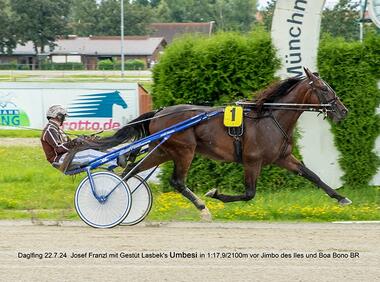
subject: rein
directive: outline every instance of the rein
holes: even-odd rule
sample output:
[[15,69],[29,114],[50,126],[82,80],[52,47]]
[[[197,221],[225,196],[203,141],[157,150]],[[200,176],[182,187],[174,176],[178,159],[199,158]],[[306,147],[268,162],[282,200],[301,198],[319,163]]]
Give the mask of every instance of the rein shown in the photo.
[[[34,128],[22,126],[8,125],[1,125],[4,127],[9,127],[18,129],[22,129],[41,132],[44,130],[42,129]],[[65,132],[66,135],[80,137],[84,135],[82,134],[76,134],[68,132]],[[103,131],[104,130],[90,134],[90,136],[91,136],[102,133]]]
[[[319,112],[321,113],[330,112],[334,111],[331,109],[332,105],[330,104],[306,104],[286,103],[265,103],[263,104],[264,108],[272,110],[279,110],[300,111]],[[257,103],[253,102],[249,102],[239,101],[235,105],[240,105],[244,107],[251,108],[256,108],[258,107]]]

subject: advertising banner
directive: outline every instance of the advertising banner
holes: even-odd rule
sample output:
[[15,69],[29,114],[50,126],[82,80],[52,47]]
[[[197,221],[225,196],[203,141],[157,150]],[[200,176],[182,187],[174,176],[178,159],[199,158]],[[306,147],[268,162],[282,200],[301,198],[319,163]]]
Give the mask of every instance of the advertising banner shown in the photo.
[[51,105],[60,104],[67,108],[69,116],[63,126],[63,130],[88,130],[95,131],[113,129],[124,125],[131,120],[139,115],[139,106],[138,83],[132,83],[32,83],[21,82],[17,83],[0,83],[0,128],[22,128],[26,127],[31,128],[42,129],[46,123],[46,111]]
[[368,10],[370,17],[375,25],[379,28],[380,28],[380,0],[369,0],[368,3]]
[[307,67],[312,71],[316,70],[316,60],[319,40],[321,15],[325,0],[277,0],[276,7],[274,13],[271,32],[274,45],[277,47],[279,56],[283,65],[278,74],[281,78],[299,76],[303,75],[303,66]]
[[[321,15],[325,0],[278,0],[275,8],[271,33],[273,42],[278,51],[277,54],[281,60],[282,66],[277,74],[282,78],[285,78],[303,75],[303,67],[306,67],[313,71],[317,71],[317,56],[319,41]],[[344,174],[338,163],[339,153],[335,147],[332,134],[328,122],[323,120],[323,117],[316,114],[306,112],[301,115],[298,124],[298,128],[301,134],[301,137],[298,142],[304,163],[312,170],[316,173],[329,185],[334,188],[339,188],[342,184],[340,177]]]

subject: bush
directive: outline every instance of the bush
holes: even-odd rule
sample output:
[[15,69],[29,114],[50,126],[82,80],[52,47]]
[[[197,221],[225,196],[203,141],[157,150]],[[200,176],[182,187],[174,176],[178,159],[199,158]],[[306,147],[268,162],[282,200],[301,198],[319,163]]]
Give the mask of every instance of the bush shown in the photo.
[[10,63],[1,63],[0,66],[0,70],[17,70],[17,64],[16,62],[12,62]]
[[134,60],[127,60],[125,64],[125,69],[130,70],[141,70],[145,69],[145,65],[144,61],[136,59]]
[[[124,69],[127,70],[142,70],[146,68],[145,65],[144,61],[142,60],[136,59],[132,59],[134,60],[126,60],[124,64]],[[121,70],[121,63],[119,60],[115,65],[115,69]]]
[[114,70],[114,62],[110,60],[102,60],[98,62],[97,67],[100,70]]
[[9,63],[0,63],[0,70],[30,70],[29,65],[25,64],[18,64],[17,61],[12,61]]
[[[98,62],[98,69],[101,70],[121,70],[121,62],[119,61],[114,62],[110,60],[103,60]],[[133,59],[135,60],[126,60],[124,64],[124,69],[127,70],[142,70],[146,68],[143,60]]]
[[81,63],[75,63],[71,62],[65,63],[56,63],[46,62],[42,62],[40,65],[40,69],[43,70],[83,70],[85,69],[83,64]]
[[368,185],[375,174],[380,163],[379,159],[373,151],[376,139],[380,133],[380,118],[376,113],[376,109],[380,102],[380,92],[377,86],[377,79],[379,78],[380,46],[380,36],[375,34],[369,34],[363,43],[357,42],[347,42],[342,39],[336,39],[328,37],[321,41],[318,57],[319,70],[323,78],[330,83],[349,110],[349,114],[347,118],[338,125],[332,124],[332,129],[334,133],[335,143],[341,154],[339,162],[345,174],[342,178],[346,185],[351,186],[362,187]]
[[364,54],[365,60],[369,65],[372,75],[373,75],[378,79],[380,79],[380,70],[379,72],[380,64],[380,33],[377,32],[373,30],[370,30],[365,39],[363,43],[363,47],[365,50]]
[[219,104],[234,101],[240,98],[252,98],[252,92],[265,86],[274,79],[274,73],[279,64],[275,51],[271,43],[270,35],[262,30],[258,30],[248,36],[244,36],[234,33],[222,33],[209,37],[188,37],[175,41],[168,47],[153,71],[154,84],[153,89],[153,100],[156,107],[185,103],[201,103],[205,101],[209,101],[215,104]]
[[26,64],[19,64],[18,66],[17,64],[17,69],[20,70],[30,70],[30,66]]

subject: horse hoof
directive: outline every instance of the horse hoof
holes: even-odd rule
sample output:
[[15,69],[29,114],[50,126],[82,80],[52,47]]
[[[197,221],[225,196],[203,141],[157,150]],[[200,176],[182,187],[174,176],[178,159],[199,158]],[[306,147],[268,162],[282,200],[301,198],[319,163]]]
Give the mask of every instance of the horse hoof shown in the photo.
[[201,210],[201,221],[206,222],[211,222],[212,220],[212,216],[209,210],[207,209],[209,208],[205,208]]
[[349,205],[353,202],[351,200],[347,198],[344,198],[340,200],[339,203],[340,205],[345,206]]
[[216,195],[217,191],[217,190],[218,189],[214,188],[210,190],[206,193],[205,194],[206,197],[211,197],[212,198]]

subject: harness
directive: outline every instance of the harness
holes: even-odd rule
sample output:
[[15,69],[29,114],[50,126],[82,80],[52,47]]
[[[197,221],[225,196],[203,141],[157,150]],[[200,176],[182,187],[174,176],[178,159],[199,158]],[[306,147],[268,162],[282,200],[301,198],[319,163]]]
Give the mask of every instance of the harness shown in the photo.
[[237,162],[242,163],[242,138],[244,131],[244,120],[241,125],[242,126],[236,127],[228,127],[228,132],[229,136],[233,137],[234,139],[233,143],[234,147],[234,151],[235,159]]
[[[283,157],[291,141],[290,137],[273,114],[274,109],[275,110],[302,111],[317,112],[324,115],[324,119],[326,118],[328,112],[335,112],[336,105],[338,98],[336,95],[331,99],[327,101],[325,93],[331,92],[335,94],[332,88],[324,81],[324,87],[320,89],[315,87],[313,81],[310,81],[309,84],[312,90],[317,96],[321,104],[305,104],[283,103],[263,103],[263,107],[268,109],[268,114],[254,117],[248,115],[251,110],[259,108],[258,107],[257,103],[253,102],[241,101],[236,102],[236,105],[243,106],[244,110],[243,120],[246,116],[246,118],[257,120],[257,119],[270,118],[281,133],[284,138],[281,147],[279,158]],[[230,127],[228,129],[228,134],[234,138],[235,160],[240,163],[242,162],[242,138],[244,131],[244,120],[240,128]],[[296,85],[295,85],[287,91],[290,92]]]

